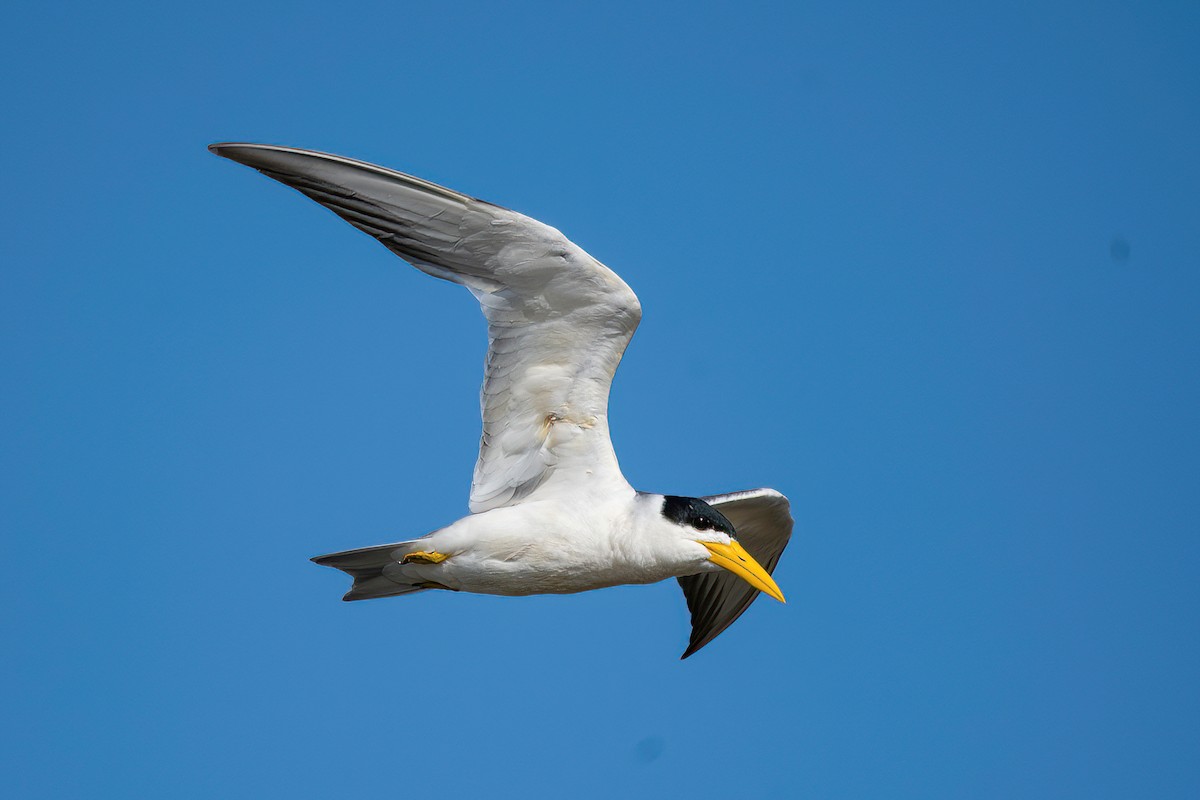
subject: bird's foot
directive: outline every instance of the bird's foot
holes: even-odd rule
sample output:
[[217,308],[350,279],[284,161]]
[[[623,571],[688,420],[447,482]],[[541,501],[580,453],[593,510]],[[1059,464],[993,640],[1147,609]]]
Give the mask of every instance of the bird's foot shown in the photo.
[[436,589],[454,591],[458,591],[458,590],[433,581],[426,581],[416,584],[419,588],[426,589]]
[[437,564],[447,559],[448,555],[436,552],[415,551],[407,554],[401,560],[401,564],[417,563],[428,564]]

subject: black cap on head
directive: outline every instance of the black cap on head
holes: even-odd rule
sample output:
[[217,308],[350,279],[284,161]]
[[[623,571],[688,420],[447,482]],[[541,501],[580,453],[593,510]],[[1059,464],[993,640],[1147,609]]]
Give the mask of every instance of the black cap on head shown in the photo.
[[717,530],[732,537],[736,536],[734,528],[727,518],[714,508],[700,499],[667,495],[664,499],[662,510],[663,516],[677,523],[682,524],[697,530]]

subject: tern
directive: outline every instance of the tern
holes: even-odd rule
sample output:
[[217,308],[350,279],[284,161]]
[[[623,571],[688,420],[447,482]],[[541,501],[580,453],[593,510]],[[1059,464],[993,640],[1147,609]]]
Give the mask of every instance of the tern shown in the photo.
[[683,659],[693,654],[732,624],[762,591],[783,603],[784,596],[771,575],[791,535],[793,522],[785,495],[767,488],[697,498],[635,491],[622,475],[608,432],[608,399],[615,370],[642,316],[638,298],[622,279],[552,227],[507,209],[387,168],[320,152],[263,144],[225,143],[210,145],[211,152],[253,168],[315,200],[423,272],[465,286],[478,301],[486,318],[489,341],[481,399],[483,430],[471,487],[468,516],[419,538],[316,557],[312,561],[342,570],[354,579],[345,601],[405,595],[431,589],[503,595],[580,592],[618,585],[679,579],[691,615],[692,631]]

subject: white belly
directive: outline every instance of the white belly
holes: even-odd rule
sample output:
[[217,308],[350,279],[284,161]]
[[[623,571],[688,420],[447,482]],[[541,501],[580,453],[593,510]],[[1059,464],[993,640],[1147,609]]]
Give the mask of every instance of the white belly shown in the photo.
[[529,549],[512,561],[464,554],[445,563],[439,582],[451,588],[470,592],[504,595],[522,595],[552,593],[572,593],[625,584],[639,584],[655,582],[674,576],[674,570],[667,566],[625,562],[618,559],[583,560],[567,558],[566,553]]
[[620,515],[603,515],[604,509],[576,504],[553,506],[538,503],[500,509],[468,517],[420,541],[422,545],[450,557],[437,564],[408,564],[402,568],[407,575],[460,591],[500,595],[516,595],[572,593],[625,584],[643,584],[703,571],[709,566],[694,551],[634,530]]

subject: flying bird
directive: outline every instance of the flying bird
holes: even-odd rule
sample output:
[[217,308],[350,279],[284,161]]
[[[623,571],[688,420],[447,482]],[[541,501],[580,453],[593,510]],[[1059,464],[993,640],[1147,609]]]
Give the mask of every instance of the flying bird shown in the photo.
[[610,440],[607,411],[612,376],[642,316],[637,296],[616,274],[550,226],[513,211],[380,166],[314,151],[258,144],[224,143],[209,146],[213,153],[251,167],[315,200],[426,274],[465,286],[482,306],[490,337],[481,396],[483,430],[471,488],[468,516],[420,538],[315,557],[312,561],[342,570],[354,579],[347,601],[443,590],[503,595],[580,592],[623,584],[645,584],[676,577],[683,590],[693,623],[686,659],[731,625],[762,592],[782,602],[785,598],[771,575],[791,535],[793,522],[787,498],[768,488],[698,498],[638,492],[623,478]]

